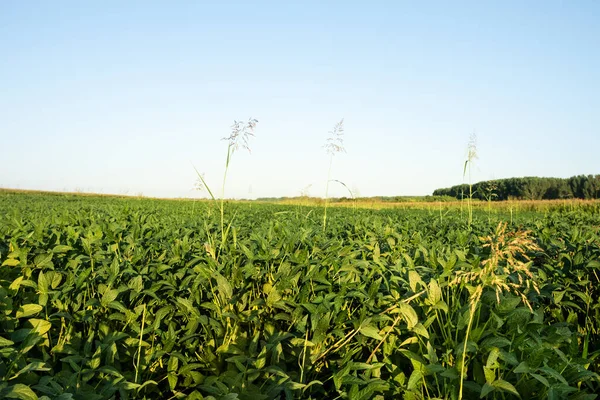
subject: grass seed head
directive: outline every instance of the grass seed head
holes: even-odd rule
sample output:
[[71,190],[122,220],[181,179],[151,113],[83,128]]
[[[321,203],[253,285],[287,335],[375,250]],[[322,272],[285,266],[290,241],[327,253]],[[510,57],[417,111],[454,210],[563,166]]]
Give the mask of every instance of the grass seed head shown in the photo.
[[329,155],[333,155],[337,153],[345,152],[343,140],[344,130],[344,119],[342,119],[334,126],[333,130],[329,132],[330,136],[328,138],[324,147]]
[[[482,261],[479,268],[468,272],[459,272],[450,284],[455,285],[470,283],[477,285],[477,289],[471,293],[470,300],[474,303],[478,302],[485,286],[495,290],[497,301],[500,302],[500,295],[504,292],[509,292],[521,297],[522,301],[532,310],[531,306],[526,296],[526,291],[531,289],[539,293],[539,289],[530,270],[532,262],[526,252],[541,250],[530,235],[530,231],[506,232],[508,224],[500,222],[492,235],[479,238],[484,243],[483,247],[490,249],[489,257]],[[516,282],[512,279],[516,277]]]
[[475,133],[472,133],[470,136],[467,148],[467,161],[471,163],[474,161],[472,160],[478,159],[477,148],[477,137]]
[[231,134],[228,136],[221,139],[227,141],[232,153],[237,150],[241,147],[249,152],[251,152],[249,145],[249,141],[250,137],[254,137],[254,131],[258,122],[259,121],[255,119],[251,118],[246,122],[240,121],[235,121],[231,127]]

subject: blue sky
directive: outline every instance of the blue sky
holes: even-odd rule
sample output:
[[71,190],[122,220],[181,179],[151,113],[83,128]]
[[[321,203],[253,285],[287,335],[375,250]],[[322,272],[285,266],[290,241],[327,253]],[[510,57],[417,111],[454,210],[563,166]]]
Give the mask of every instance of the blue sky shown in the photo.
[[[434,189],[460,183],[469,134],[477,133],[479,158],[473,171],[473,180],[522,176],[567,176],[600,172],[600,1],[523,1],[325,2],[127,1],[82,2],[78,1],[0,2],[0,137],[3,148],[0,187],[138,194],[166,197],[194,197],[195,164],[215,190],[220,186],[226,153],[225,137],[233,120],[259,119],[251,155],[240,151],[233,156],[225,196],[230,197],[294,196],[309,185],[312,196],[323,196],[329,160],[322,146],[335,123],[344,117],[346,153],[334,157],[332,176],[363,195],[429,195]],[[330,195],[346,195],[343,186],[332,184]]]

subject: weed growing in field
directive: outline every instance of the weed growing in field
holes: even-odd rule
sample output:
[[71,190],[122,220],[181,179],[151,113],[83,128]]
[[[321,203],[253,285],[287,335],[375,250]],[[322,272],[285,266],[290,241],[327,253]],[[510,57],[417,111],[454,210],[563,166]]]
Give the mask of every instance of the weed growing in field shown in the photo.
[[486,199],[488,207],[488,223],[491,223],[491,203],[493,199],[497,197],[497,194],[495,193],[497,189],[497,184],[492,181],[490,181],[485,184],[483,188],[484,194],[483,192],[483,197]]
[[[232,157],[235,151],[241,148],[251,152],[249,145],[250,138],[254,137],[254,133],[258,120],[251,118],[246,122],[235,121],[231,127],[231,131],[230,135],[221,139],[228,142],[226,161],[221,190],[220,207],[219,206],[220,216],[221,246],[225,243],[232,220],[226,230],[224,227],[224,210],[225,188],[227,175]],[[201,173],[195,168],[199,181],[196,185],[197,189],[202,187],[207,190],[213,201],[216,201],[216,199]]]
[[469,194],[467,206],[468,210],[468,223],[471,227],[473,216],[473,207],[472,203],[473,195],[473,189],[471,174],[471,168],[474,160],[478,158],[477,151],[477,138],[474,132],[470,137],[467,147],[467,157],[464,164],[463,171],[463,181],[468,173],[469,189]]
[[[479,267],[471,271],[460,271],[449,285],[465,285],[470,293],[469,317],[462,355],[459,396],[462,400],[463,390],[463,384],[466,371],[466,363],[467,345],[474,317],[483,293],[486,288],[494,290],[498,303],[500,303],[500,297],[503,292],[508,292],[519,296],[525,305],[533,312],[531,305],[526,296],[527,292],[532,289],[539,294],[539,290],[533,275],[530,270],[531,261],[526,252],[537,251],[541,250],[531,237],[529,231],[521,231],[513,233],[507,233],[507,223],[499,223],[493,235],[480,238],[484,248],[489,248],[490,252],[489,257],[481,262]],[[524,287],[528,291],[523,291]]]
[[328,172],[327,177],[325,197],[325,204],[323,222],[323,230],[326,230],[327,216],[328,198],[328,194],[329,184],[331,180],[331,173],[333,158],[336,153],[346,152],[345,151],[343,140],[344,128],[344,118],[334,126],[333,130],[329,132],[330,134],[324,146],[328,155],[330,156],[330,160]]

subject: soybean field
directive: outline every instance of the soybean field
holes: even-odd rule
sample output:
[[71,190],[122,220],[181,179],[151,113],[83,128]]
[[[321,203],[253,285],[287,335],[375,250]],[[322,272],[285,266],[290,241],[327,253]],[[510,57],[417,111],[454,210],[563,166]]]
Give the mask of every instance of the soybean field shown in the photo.
[[218,208],[215,202],[0,192],[0,398],[31,399],[473,399],[594,399],[600,391],[600,204],[556,205],[543,211],[476,208],[470,220],[460,206],[378,210],[355,207],[329,207],[324,225],[324,207],[229,201]]

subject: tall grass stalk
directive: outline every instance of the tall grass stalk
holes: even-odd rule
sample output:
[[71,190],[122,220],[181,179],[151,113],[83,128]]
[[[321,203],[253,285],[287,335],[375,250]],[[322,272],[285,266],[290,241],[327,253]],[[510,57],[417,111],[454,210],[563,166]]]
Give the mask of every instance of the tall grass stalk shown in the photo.
[[[468,172],[469,194],[467,204],[468,219],[468,223],[469,227],[471,226],[473,217],[473,208],[472,201],[473,197],[471,167],[474,161],[474,160],[478,158],[477,151],[477,136],[473,133],[470,137],[467,147],[467,157],[464,164],[463,171],[463,182]],[[461,215],[462,213],[462,201],[461,203]]]
[[[225,190],[227,175],[232,157],[235,151],[241,147],[251,152],[249,145],[249,139],[254,136],[254,131],[258,122],[256,119],[250,118],[247,122],[235,121],[231,127],[231,131],[230,135],[221,139],[228,142],[226,160],[222,183],[219,208],[220,216],[221,246],[225,243],[229,227],[225,230],[224,215]],[[196,187],[201,183],[207,191],[213,201],[217,201],[215,197],[202,174],[194,167],[198,177],[199,181]]]
[[334,126],[333,130],[329,132],[330,135],[327,140],[325,146],[324,146],[330,158],[326,184],[325,199],[324,213],[323,220],[323,232],[326,228],[327,219],[328,197],[329,184],[331,179],[331,173],[333,158],[336,153],[345,152],[343,141],[344,127],[344,118]]
[[346,184],[339,180],[333,179],[332,182],[335,182],[340,184],[346,188],[351,197],[353,206],[353,212],[355,213],[357,207],[356,204],[356,198],[353,192]]

